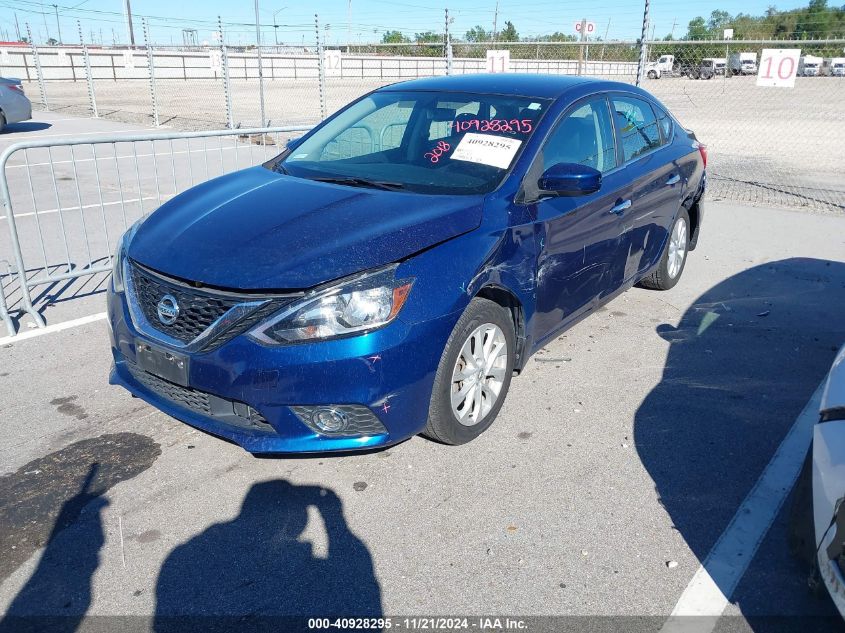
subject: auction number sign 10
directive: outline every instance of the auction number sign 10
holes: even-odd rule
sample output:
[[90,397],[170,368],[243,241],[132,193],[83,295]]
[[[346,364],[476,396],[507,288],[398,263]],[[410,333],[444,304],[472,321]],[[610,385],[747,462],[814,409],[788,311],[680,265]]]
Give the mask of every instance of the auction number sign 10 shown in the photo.
[[794,87],[800,56],[800,49],[762,49],[761,60],[756,82],[758,86]]

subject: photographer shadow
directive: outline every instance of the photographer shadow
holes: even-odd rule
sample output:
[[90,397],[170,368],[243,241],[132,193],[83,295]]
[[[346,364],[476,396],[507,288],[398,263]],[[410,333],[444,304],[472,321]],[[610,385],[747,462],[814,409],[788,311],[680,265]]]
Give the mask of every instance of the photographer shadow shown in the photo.
[[[236,630],[306,630],[307,617],[381,617],[381,593],[370,554],[361,540],[351,532],[343,514],[342,502],[333,491],[321,487],[295,485],[283,479],[254,484],[245,497],[239,515],[231,521],[217,523],[173,550],[163,564],[157,582],[157,602],[154,626],[156,632]],[[314,545],[302,538],[308,524],[308,508],[316,509],[325,527],[327,546],[322,556],[316,555]]]

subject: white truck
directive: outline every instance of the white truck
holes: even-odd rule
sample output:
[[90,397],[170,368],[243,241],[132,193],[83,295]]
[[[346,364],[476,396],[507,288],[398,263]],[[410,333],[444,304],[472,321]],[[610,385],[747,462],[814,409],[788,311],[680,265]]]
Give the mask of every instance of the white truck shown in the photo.
[[836,57],[834,58],[825,58],[822,65],[822,75],[829,76],[845,77],[845,57]]
[[799,58],[799,61],[797,75],[806,77],[813,76],[819,76],[821,73],[823,58],[811,55],[804,55]]
[[727,61],[726,58],[713,58],[713,61],[715,74],[724,75],[726,71],[726,65]]
[[674,55],[661,55],[656,62],[649,62],[645,65],[644,74],[651,79],[658,79],[663,75],[672,75],[675,62]]
[[738,52],[730,54],[728,62],[728,70],[733,75],[752,75],[756,74],[758,70],[757,63],[757,54],[754,52]]

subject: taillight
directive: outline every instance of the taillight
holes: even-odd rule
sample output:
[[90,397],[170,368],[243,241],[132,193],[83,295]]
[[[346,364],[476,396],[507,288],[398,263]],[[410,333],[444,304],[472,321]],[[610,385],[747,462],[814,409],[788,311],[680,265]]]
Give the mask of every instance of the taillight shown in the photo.
[[11,90],[17,92],[21,94],[25,94],[24,93],[23,87],[19,84],[7,84],[7,87]]
[[708,156],[707,151],[707,146],[703,144],[699,143],[698,148],[702,158],[704,168],[705,167],[706,168]]

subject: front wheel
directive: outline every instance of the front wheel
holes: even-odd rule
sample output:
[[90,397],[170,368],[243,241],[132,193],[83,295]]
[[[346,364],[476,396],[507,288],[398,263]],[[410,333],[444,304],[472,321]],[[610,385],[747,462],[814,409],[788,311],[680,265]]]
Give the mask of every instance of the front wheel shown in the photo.
[[657,74],[656,71],[652,70],[648,72],[647,76],[651,79],[655,79],[657,78]]
[[455,326],[446,344],[435,376],[427,424],[423,434],[432,439],[451,445],[464,444],[474,439],[491,426],[499,411],[508,391],[513,370],[515,355],[515,339],[514,326],[509,312],[494,302],[481,298],[474,298]]
[[683,272],[689,248],[690,223],[687,209],[681,208],[672,226],[659,263],[657,267],[651,274],[640,281],[639,285],[645,288],[660,290],[668,290],[675,286],[679,280]]

